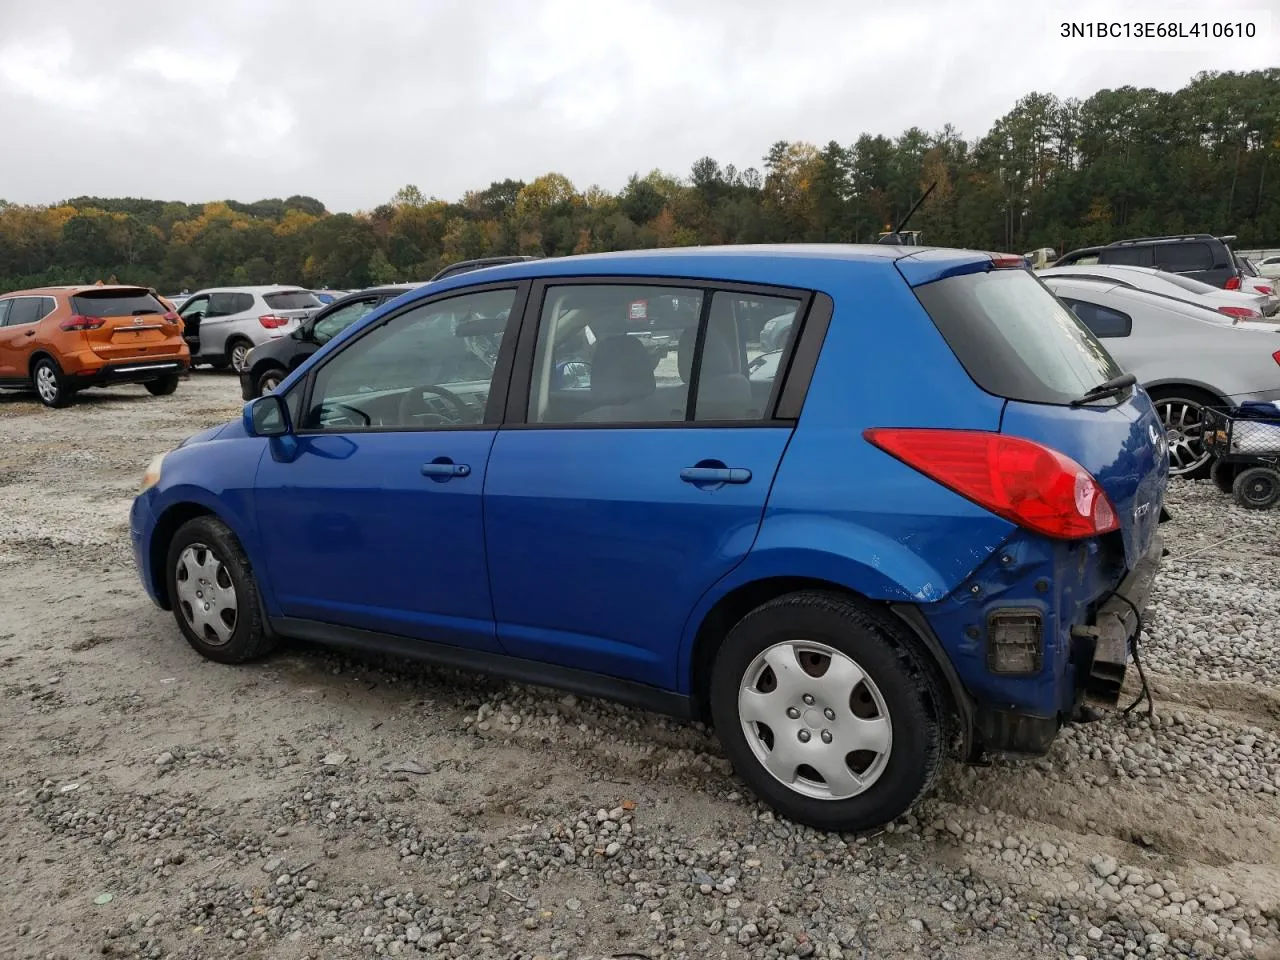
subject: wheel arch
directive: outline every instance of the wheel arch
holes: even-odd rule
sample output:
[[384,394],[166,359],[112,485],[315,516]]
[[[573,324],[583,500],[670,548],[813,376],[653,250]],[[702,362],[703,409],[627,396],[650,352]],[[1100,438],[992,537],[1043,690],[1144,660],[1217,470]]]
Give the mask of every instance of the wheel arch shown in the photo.
[[821,590],[861,602],[890,616],[900,628],[900,634],[924,665],[934,672],[938,687],[949,700],[944,706],[955,718],[963,739],[961,755],[968,756],[972,742],[972,701],[957,672],[925,618],[914,604],[875,600],[844,584],[814,576],[773,576],[751,580],[734,587],[717,600],[699,623],[692,646],[688,668],[690,701],[695,719],[710,723],[709,695],[712,670],[717,652],[733,626],[754,609],[781,596],[805,590]]
[[218,516],[215,511],[202,504],[184,501],[172,505],[163,511],[156,520],[151,534],[148,551],[151,585],[161,608],[167,610],[172,609],[172,601],[168,594],[166,562],[169,546],[178,529],[187,522],[200,516]]
[[1187,391],[1202,394],[1212,399],[1217,403],[1223,406],[1229,405],[1225,395],[1220,390],[1192,378],[1168,378],[1144,383],[1144,388],[1149,394],[1176,395],[1176,391]]
[[62,369],[61,365],[50,350],[43,348],[37,348],[29,357],[27,366],[28,372],[28,377],[34,377],[34,370],[37,363],[42,359],[48,359],[61,371]]

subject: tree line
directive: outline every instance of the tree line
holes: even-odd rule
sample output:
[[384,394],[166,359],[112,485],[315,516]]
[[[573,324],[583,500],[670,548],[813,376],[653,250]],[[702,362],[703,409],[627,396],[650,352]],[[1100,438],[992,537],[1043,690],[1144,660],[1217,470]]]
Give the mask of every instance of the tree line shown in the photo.
[[1280,243],[1280,69],[1203,74],[1175,92],[1129,87],[1101,90],[1083,101],[1034,92],[1023,97],[980,138],[968,141],[950,123],[932,134],[914,126],[896,137],[863,134],[851,143],[776,142],[757,167],[738,168],[704,156],[682,177],[656,170],[632,176],[616,194],[598,186],[581,189],[555,171],[526,182],[508,178],[449,203],[409,185],[369,212],[331,213],[314,197],[195,204],[126,198],[79,197],[44,207],[0,202],[0,290],[115,278],[171,292],[214,284],[298,283],[343,288],[426,279],[448,262],[475,257],[516,253],[546,256],[648,247],[769,242],[871,242],[913,206],[932,183],[937,185],[910,223],[928,244],[1018,252],[1046,246],[1061,250],[1127,237],[1186,232],[1235,233],[1239,248]]

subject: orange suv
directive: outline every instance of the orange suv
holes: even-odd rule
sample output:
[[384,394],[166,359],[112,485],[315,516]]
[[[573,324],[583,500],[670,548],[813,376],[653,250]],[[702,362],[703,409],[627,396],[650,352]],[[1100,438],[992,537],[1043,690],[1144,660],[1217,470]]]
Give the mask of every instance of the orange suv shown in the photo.
[[182,324],[178,315],[147,288],[121,285],[87,285],[35,289],[0,295],[0,388],[35,389],[40,401],[48,407],[66,407],[80,388],[139,382],[154,396],[172,395],[190,363],[189,350],[182,337]]

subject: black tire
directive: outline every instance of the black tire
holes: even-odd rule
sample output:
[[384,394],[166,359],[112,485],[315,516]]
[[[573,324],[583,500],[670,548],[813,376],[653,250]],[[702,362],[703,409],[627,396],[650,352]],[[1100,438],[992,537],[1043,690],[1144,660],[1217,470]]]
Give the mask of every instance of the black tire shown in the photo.
[[[1162,411],[1170,405],[1185,404],[1201,408],[1219,408],[1224,405],[1220,399],[1204,391],[1191,387],[1174,386],[1152,388],[1148,393],[1164,425],[1168,426]],[[1171,463],[1170,478],[1198,480],[1210,477],[1214,459],[1210,454],[1204,461],[1188,470],[1175,470]],[[1174,452],[1171,448],[1171,459]]]
[[1237,503],[1246,509],[1263,510],[1269,509],[1280,500],[1280,471],[1270,467],[1258,466],[1241,470],[1235,479],[1233,493]]
[[73,402],[75,393],[56,361],[48,357],[39,357],[31,368],[31,378],[38,400],[48,408],[65,408]]
[[268,393],[287,376],[287,371],[277,366],[271,366],[266,369],[256,378],[255,383],[256,396],[262,396]]
[[[170,543],[166,558],[166,584],[174,615],[182,634],[196,651],[208,659],[225,664],[237,664],[263,657],[275,646],[275,638],[266,627],[256,581],[247,557],[232,531],[216,517],[202,516],[191,520],[181,526]],[[185,583],[204,573],[210,583],[199,592],[208,596],[224,596],[228,584],[234,589],[235,617],[219,616],[217,600],[203,611],[193,610],[183,596],[184,588],[180,587],[180,565],[184,568],[182,578]],[[219,638],[208,622],[218,620],[227,631],[226,639]],[[192,554],[185,556],[189,547]]]
[[[713,723],[735,770],[759,797],[791,820],[823,830],[862,831],[888,823],[905,812],[932,786],[949,740],[950,718],[933,670],[921,660],[896,623],[871,606],[837,594],[809,591],[787,594],[752,611],[732,628],[717,655],[711,679],[710,704]],[[876,687],[891,726],[891,743],[874,782],[861,793],[839,799],[810,796],[778,780],[757,756],[739,717],[739,692],[755,659],[779,643],[817,643],[850,657]],[[815,708],[796,707],[807,711],[794,720],[780,718],[780,725],[796,724],[796,735],[806,744],[812,742],[803,730]],[[774,751],[760,726],[754,734],[769,753]],[[850,689],[850,700],[859,686]]]
[[1211,471],[1211,477],[1215,485],[1222,493],[1230,495],[1234,493],[1234,484],[1238,465],[1230,462],[1214,461]]
[[[244,359],[253,348],[253,344],[248,340],[242,337],[233,337],[225,344],[225,356],[223,364],[239,375]],[[243,349],[243,356],[239,353]],[[240,357],[239,364],[236,357]]]
[[148,393],[154,396],[167,396],[173,394],[177,389],[181,378],[177,375],[172,375],[145,382],[144,387]]

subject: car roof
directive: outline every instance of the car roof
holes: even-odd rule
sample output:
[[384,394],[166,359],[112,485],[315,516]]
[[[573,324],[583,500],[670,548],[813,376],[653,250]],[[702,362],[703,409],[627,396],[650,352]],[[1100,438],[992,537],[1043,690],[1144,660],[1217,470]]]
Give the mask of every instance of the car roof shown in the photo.
[[80,284],[76,285],[50,285],[42,287],[10,291],[0,296],[25,295],[43,295],[64,294],[73,295],[77,292],[82,292],[94,290],[141,290],[150,292],[150,288],[137,284]]
[[538,277],[575,276],[650,276],[808,287],[835,276],[852,263],[886,269],[900,261],[914,261],[909,279],[915,285],[944,275],[950,269],[990,258],[988,253],[932,247],[905,247],[876,244],[770,244],[664,248],[546,258],[477,269],[429,283],[430,292],[502,281]]
[[393,284],[391,285],[372,287],[351,292],[337,297],[329,304],[325,305],[326,309],[349,302],[376,296],[383,296],[391,294],[399,295],[416,289],[425,284]]
[[239,292],[261,294],[280,292],[313,292],[306,288],[296,285],[247,285],[245,286],[222,286],[202,288],[187,296],[192,297],[202,294],[226,292]]

